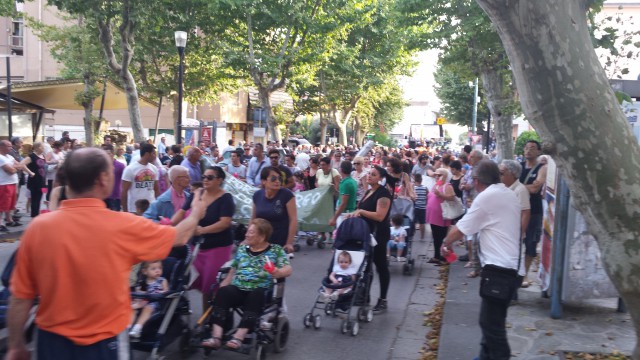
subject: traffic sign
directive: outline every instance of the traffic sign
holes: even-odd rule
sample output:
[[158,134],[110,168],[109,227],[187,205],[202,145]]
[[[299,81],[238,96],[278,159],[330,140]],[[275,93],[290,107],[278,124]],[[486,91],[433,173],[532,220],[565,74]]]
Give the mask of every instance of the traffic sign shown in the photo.
[[438,117],[436,123],[438,124],[436,125],[441,125],[446,124],[446,119],[442,117]]

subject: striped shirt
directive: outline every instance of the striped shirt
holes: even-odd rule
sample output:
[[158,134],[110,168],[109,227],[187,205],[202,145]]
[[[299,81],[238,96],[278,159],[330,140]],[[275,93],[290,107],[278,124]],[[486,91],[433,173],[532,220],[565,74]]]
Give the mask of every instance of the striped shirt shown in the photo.
[[416,195],[414,206],[415,209],[426,209],[427,199],[427,190],[425,186],[419,185],[414,186],[414,187]]

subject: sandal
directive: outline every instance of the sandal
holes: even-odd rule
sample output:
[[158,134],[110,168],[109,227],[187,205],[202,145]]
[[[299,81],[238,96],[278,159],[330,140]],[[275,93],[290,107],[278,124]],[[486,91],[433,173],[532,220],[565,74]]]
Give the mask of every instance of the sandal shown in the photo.
[[467,277],[470,278],[474,278],[480,275],[480,273],[479,272],[474,270],[469,273],[468,273]]
[[200,345],[205,348],[209,348],[215,350],[219,349],[221,346],[221,338],[219,337],[214,337],[203,340]]
[[233,337],[232,336],[231,340],[227,341],[225,345],[227,348],[235,350],[239,349],[242,345],[244,340]]
[[467,262],[464,266],[464,268],[471,268],[473,266],[472,262]]

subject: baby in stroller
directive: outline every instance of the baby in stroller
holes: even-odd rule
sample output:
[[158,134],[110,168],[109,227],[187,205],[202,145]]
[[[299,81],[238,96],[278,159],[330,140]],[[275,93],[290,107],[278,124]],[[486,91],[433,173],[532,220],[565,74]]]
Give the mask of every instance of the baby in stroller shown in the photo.
[[[145,277],[141,282],[140,286],[136,287],[136,292],[145,292],[148,294],[159,294],[169,291],[169,286],[167,280],[161,276],[163,272],[162,261],[158,260],[156,261],[144,262],[141,267],[141,274]],[[141,299],[134,299],[131,307],[135,310],[141,309],[136,321],[136,312],[133,313],[132,322],[135,322],[129,333],[130,337],[135,338],[139,338],[144,324],[149,320],[153,313],[159,310],[157,302],[151,302]]]
[[[339,268],[331,272],[329,276],[331,283],[335,285],[341,284],[354,283],[356,276],[357,268],[351,267],[352,261],[352,257],[348,251],[341,251],[338,256],[337,261]],[[335,290],[325,286],[323,286],[323,291],[320,295],[322,301],[337,300],[339,296],[352,290],[353,286],[346,287]]]

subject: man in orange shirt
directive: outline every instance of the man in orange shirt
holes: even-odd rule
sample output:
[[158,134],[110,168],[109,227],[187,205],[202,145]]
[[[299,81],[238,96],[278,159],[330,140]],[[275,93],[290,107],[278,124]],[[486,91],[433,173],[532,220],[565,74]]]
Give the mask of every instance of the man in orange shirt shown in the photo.
[[191,216],[174,228],[156,224],[149,220],[129,213],[114,212],[107,209],[103,200],[110,195],[114,183],[112,163],[104,151],[94,148],[78,149],[68,155],[65,164],[68,197],[58,210],[34,219],[24,234],[17,256],[16,265],[10,284],[12,295],[8,312],[9,348],[6,359],[30,359],[23,337],[23,328],[35,298],[39,296],[39,306],[36,318],[38,329],[37,355],[39,360],[58,359],[127,359],[129,355],[126,328],[130,321],[131,311],[128,279],[131,266],[139,262],[166,258],[173,246],[184,245],[192,235],[205,210],[198,193],[192,205]]

